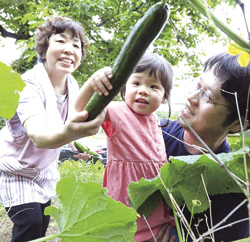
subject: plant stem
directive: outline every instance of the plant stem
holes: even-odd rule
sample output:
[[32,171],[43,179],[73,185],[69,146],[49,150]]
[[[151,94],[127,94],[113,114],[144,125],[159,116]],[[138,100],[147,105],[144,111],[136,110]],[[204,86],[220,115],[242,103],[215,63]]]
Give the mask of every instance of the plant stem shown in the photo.
[[[234,93],[228,92],[224,90],[223,91],[233,95],[235,96],[235,99],[238,116],[239,121],[241,129],[242,134],[243,150],[244,169],[245,173],[246,183],[246,189],[249,194],[249,179],[247,166],[246,155],[245,138],[245,131],[247,127],[246,128],[247,120],[249,99],[250,85],[249,86],[247,100],[246,115],[245,113],[244,127],[242,123],[242,118],[240,114],[239,105],[238,103],[237,92]],[[250,219],[250,209],[248,205],[248,215]],[[248,203],[249,205],[250,203],[250,197],[248,196],[247,195]],[[249,230],[250,228],[250,223],[249,225]]]
[[180,242],[183,242],[182,236],[179,223],[178,218],[176,212],[176,210],[173,204],[173,212],[175,220],[177,232]]
[[235,0],[235,1],[240,7],[242,11],[246,27],[247,33],[248,33],[249,47],[250,45],[250,33],[248,28],[248,24],[247,24],[245,12],[244,3],[239,0]]
[[[183,221],[183,223],[186,229],[193,240],[195,240],[195,236],[185,217],[182,212],[180,208],[176,202],[174,198],[170,192],[165,185],[165,183],[164,183],[160,173],[158,169],[157,169],[153,159],[151,156],[151,160],[154,166],[162,184],[164,188],[168,194],[170,198],[171,202],[173,206],[173,208],[172,209],[178,212],[179,215]],[[182,235],[181,237],[180,227],[177,228],[178,235],[180,242],[183,242]],[[178,220],[175,216],[175,219],[176,225],[179,224]]]
[[167,4],[166,0],[164,0],[161,2],[162,6],[165,6],[166,2]]
[[30,242],[44,242],[45,241],[54,239],[59,237],[60,233],[56,233],[58,234],[55,234],[48,236],[33,240],[29,241]]
[[241,221],[244,221],[248,219],[248,218],[235,222],[234,222],[230,224],[225,225],[227,226],[219,227],[219,226],[225,222],[226,222],[228,218],[242,206],[247,202],[247,199],[244,200],[228,214],[222,221],[217,224],[212,228],[203,234],[202,235],[197,241],[200,241],[207,236],[212,232],[214,232],[226,227],[232,226],[232,225]]
[[233,40],[239,45],[244,48],[249,49],[249,43],[240,36],[233,32],[230,27],[226,25],[217,18],[212,12],[208,10],[200,0],[188,0],[197,10],[209,19],[211,18],[212,21],[214,21],[215,25],[223,32],[229,37]]
[[[244,160],[244,165],[246,180],[247,191],[249,192],[249,179],[247,171],[246,155],[245,148],[245,130],[247,130],[248,120],[247,120],[249,108],[249,104],[250,88],[250,84],[249,86],[247,98],[247,103],[245,116],[244,125],[242,128],[242,136],[243,142]],[[242,11],[246,27],[246,28],[248,35],[249,45],[250,47],[250,33],[248,28],[248,24],[247,23],[245,14],[244,3],[239,0],[235,0],[235,1],[240,7]],[[248,213],[250,219],[250,210],[249,205],[248,207]],[[248,205],[250,204],[250,197],[248,197]],[[250,229],[250,225],[249,223],[249,227]],[[240,117],[239,117],[240,119],[242,118]]]
[[[210,225],[212,229],[213,228],[213,224],[212,213],[211,201],[208,193],[207,190],[203,175],[201,173],[201,176],[203,184],[207,197],[209,204],[210,221]],[[210,235],[213,241],[215,241],[214,234],[212,230],[210,234]]]

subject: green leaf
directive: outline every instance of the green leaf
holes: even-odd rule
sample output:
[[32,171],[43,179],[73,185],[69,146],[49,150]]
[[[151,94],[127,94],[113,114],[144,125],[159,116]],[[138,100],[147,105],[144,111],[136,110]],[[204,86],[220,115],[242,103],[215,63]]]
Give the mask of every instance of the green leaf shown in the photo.
[[[128,192],[132,205],[141,213],[145,215],[150,215],[154,208],[154,204],[150,201],[157,191],[160,191],[170,208],[172,207],[168,191],[172,194],[179,206],[181,206],[184,202],[191,213],[192,209],[194,213],[200,213],[208,209],[209,205],[207,197],[202,180],[201,175],[202,173],[205,183],[209,195],[213,195],[231,193],[237,193],[242,192],[238,186],[226,172],[226,171],[219,166],[217,162],[214,161],[210,155],[203,155],[201,156],[186,156],[170,157],[171,162],[167,163],[160,169],[160,173],[162,180],[158,176],[153,179],[146,179],[142,178],[139,182],[132,182],[128,188]],[[223,161],[230,171],[243,180],[245,180],[243,157],[243,151],[242,149],[235,152],[218,154],[219,159]],[[250,167],[250,159],[247,154],[247,166]],[[197,201],[201,205],[193,207],[194,201]],[[249,152],[249,148],[246,146],[246,152]],[[248,173],[250,176],[250,168],[248,168]],[[163,180],[164,186],[162,183]]]
[[0,116],[8,119],[12,118],[15,113],[19,100],[19,96],[18,91],[21,92],[25,85],[25,84],[18,73],[13,70],[8,66],[1,62],[0,63]]
[[250,238],[249,237],[244,239],[233,241],[236,242],[250,242]]
[[[137,228],[136,224],[137,214],[132,208],[129,208],[119,202],[115,201],[107,195],[107,190],[105,189],[99,184],[92,182],[84,183],[74,178],[63,178],[58,182],[57,189],[57,193],[62,204],[62,208],[58,209],[54,207],[49,207],[45,210],[45,214],[52,215],[55,219],[61,231],[56,236],[61,238],[62,242],[83,242],[120,241],[132,241]],[[45,237],[43,241],[47,239]]]

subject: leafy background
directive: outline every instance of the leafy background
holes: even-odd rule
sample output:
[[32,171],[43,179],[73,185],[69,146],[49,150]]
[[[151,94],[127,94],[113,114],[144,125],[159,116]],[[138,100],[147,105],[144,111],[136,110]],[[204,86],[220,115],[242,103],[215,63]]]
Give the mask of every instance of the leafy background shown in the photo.
[[[57,15],[68,16],[78,21],[84,25],[87,34],[91,43],[87,57],[83,62],[81,66],[74,74],[81,85],[86,81],[94,71],[104,66],[112,66],[112,65],[132,27],[143,15],[148,8],[158,1],[156,0],[146,0],[142,1],[130,0],[97,0],[95,1],[85,0],[0,0],[0,33],[3,37],[15,39],[19,45],[23,46],[25,51],[19,60],[13,63],[13,67],[20,73],[30,68],[36,62],[36,58],[34,38],[34,29],[47,18],[53,15]],[[225,45],[228,39],[219,31],[215,31],[214,26],[185,0],[170,0],[168,1],[171,11],[169,22],[162,33],[154,44],[154,52],[161,54],[169,60],[172,65],[176,66],[181,62],[185,62],[189,68],[188,75],[197,75],[202,68],[201,57],[205,55],[205,51],[196,49],[197,45],[205,39],[209,39],[213,42],[220,42]],[[210,8],[214,9],[222,4],[220,0],[208,0],[207,3]],[[235,0],[224,0],[223,4],[230,5],[234,7],[236,6]],[[227,23],[230,24],[231,18],[226,18]]]

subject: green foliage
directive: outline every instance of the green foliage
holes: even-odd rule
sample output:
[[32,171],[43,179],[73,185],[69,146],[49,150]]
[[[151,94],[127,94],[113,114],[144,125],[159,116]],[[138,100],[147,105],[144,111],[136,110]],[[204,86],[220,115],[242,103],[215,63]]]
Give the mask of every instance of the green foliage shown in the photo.
[[249,242],[250,241],[250,237],[248,237],[248,238],[235,241],[236,242]]
[[[74,74],[80,85],[81,85],[98,69],[105,66],[112,66],[115,60],[118,55],[125,40],[134,25],[152,5],[159,1],[145,0],[147,1],[125,0],[118,1],[108,0],[98,0],[94,1],[88,0],[69,0],[65,1],[59,0],[2,0],[0,3],[0,8],[3,14],[0,15],[0,21],[3,27],[14,35],[10,36],[17,39],[19,44],[26,48],[25,62],[31,59],[37,55],[34,51],[34,29],[47,18],[53,15],[59,15],[71,17],[83,24],[91,43],[88,53],[87,58],[83,60],[82,64]],[[186,61],[194,75],[198,73],[201,69],[201,61],[195,51],[197,44],[202,41],[201,34],[208,36],[211,40],[216,42],[223,39],[220,33],[216,32],[213,25],[186,1],[168,0],[171,11],[169,21],[162,33],[154,44],[154,52],[161,54],[170,61],[171,65],[176,65],[182,61]],[[221,2],[220,0],[207,1],[212,10]],[[234,1],[230,0],[225,2],[236,5]],[[11,34],[2,34],[3,36],[7,37]],[[202,51],[198,54],[204,54]]]
[[95,182],[101,184],[102,184],[104,171],[104,166],[101,162],[101,160],[99,160],[95,163],[92,161],[84,162],[83,160],[77,161],[71,160],[67,160],[62,163],[59,164],[58,169],[62,178],[69,177],[74,177],[84,182]]
[[5,126],[6,122],[4,118],[0,117],[0,130]]
[[0,62],[0,91],[1,89],[0,98],[0,116],[8,119],[12,118],[15,113],[16,109],[18,105],[19,97],[18,91],[21,92],[25,85],[19,74],[12,70],[11,68],[4,64]]
[[[172,207],[168,193],[165,188],[171,193],[179,205],[180,206],[185,202],[190,212],[199,213],[205,211],[209,206],[208,200],[205,191],[202,181],[201,175],[202,173],[208,194],[211,195],[242,192],[238,186],[226,172],[226,171],[219,166],[218,163],[213,160],[210,155],[203,155],[201,156],[188,156],[170,157],[171,163],[167,163],[161,168],[160,173],[162,179],[166,187],[164,187],[159,176],[148,180],[143,178],[137,183],[134,182],[130,184],[128,188],[129,196],[134,207],[141,213],[148,215],[152,212],[155,206],[151,201],[157,201],[160,197],[160,193],[163,195],[169,207]],[[223,153],[218,155],[219,159],[223,161],[230,171],[243,180],[245,180],[243,157],[243,151],[241,150],[227,154]],[[250,159],[247,155],[247,166],[250,167]],[[194,206],[193,201],[198,201],[199,206]],[[248,173],[250,176],[250,168],[248,168]],[[249,148],[246,148],[247,152],[249,152]]]
[[45,241],[54,238],[61,238],[61,242],[78,242],[82,241],[87,242],[99,242],[103,241],[118,242],[116,241],[125,242],[132,241],[137,228],[136,223],[137,213],[131,208],[129,208],[119,202],[115,201],[107,195],[107,189],[105,189],[99,184],[91,182],[85,183],[74,178],[63,178],[58,182],[56,191],[62,204],[61,208],[47,207],[44,214],[53,216],[55,219],[59,228],[59,232],[57,234],[35,240],[32,242]]
[[156,113],[159,119],[164,118],[168,119],[168,112],[164,111],[160,111],[158,110],[154,113]]
[[[233,151],[235,151],[243,147],[243,141],[242,134],[240,131],[240,137],[235,139],[237,140],[231,143],[230,144],[230,149]],[[250,130],[247,130],[245,133],[245,145],[249,147],[250,147]]]
[[37,62],[37,56],[34,56],[28,63],[27,60],[27,55],[28,57],[30,53],[28,51],[24,51],[20,57],[11,63],[11,68],[21,75],[22,74],[26,72],[27,70],[32,69]]

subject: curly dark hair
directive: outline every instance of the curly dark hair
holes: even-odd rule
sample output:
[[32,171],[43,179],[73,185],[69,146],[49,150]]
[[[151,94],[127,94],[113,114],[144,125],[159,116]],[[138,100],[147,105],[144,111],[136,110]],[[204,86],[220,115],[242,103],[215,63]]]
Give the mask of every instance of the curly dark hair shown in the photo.
[[89,43],[88,39],[85,34],[85,30],[82,25],[68,17],[63,17],[57,16],[59,17],[54,17],[39,26],[36,31],[36,50],[38,54],[38,62],[44,62],[44,61],[42,57],[47,51],[49,43],[49,39],[51,35],[55,34],[59,34],[65,32],[65,31],[69,31],[72,33],[72,37],[75,38],[75,37],[80,39],[81,43],[82,59],[86,56],[87,48],[89,47]]

